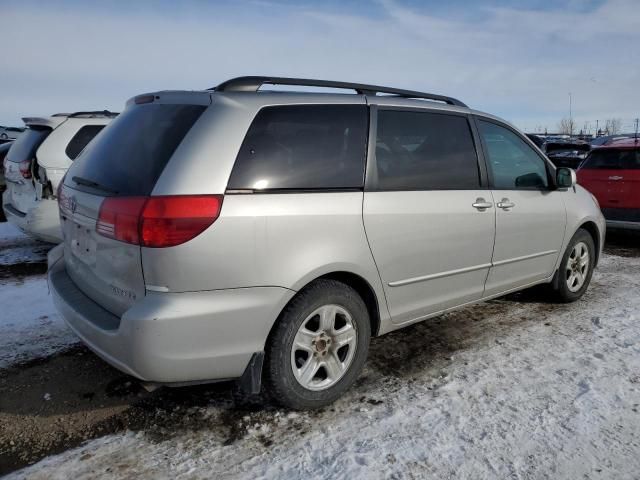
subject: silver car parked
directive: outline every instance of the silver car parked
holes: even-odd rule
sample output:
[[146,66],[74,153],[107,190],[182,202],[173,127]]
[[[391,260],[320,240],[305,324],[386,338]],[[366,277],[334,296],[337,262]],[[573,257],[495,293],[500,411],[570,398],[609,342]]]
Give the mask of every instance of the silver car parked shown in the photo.
[[[574,171],[555,168],[521,132],[499,118],[472,110],[451,97],[366,85],[282,78],[241,77],[205,91],[162,91],[133,97],[123,112],[77,158],[60,187],[59,205],[64,242],[49,253],[49,279],[56,306],[71,327],[90,348],[112,365],[144,381],[173,386],[236,378],[247,392],[258,393],[263,385],[279,403],[295,408],[317,408],[337,399],[356,379],[366,359],[370,336],[378,336],[453,309],[546,282],[558,301],[577,301],[586,290],[604,244],[605,223],[593,196],[576,184]],[[356,94],[299,93],[264,91],[265,83],[354,89]]]

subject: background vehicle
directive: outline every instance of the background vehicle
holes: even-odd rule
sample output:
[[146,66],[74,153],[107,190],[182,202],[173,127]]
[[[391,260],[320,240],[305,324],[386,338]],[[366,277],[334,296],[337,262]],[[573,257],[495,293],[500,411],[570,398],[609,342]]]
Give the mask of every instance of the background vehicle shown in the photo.
[[591,148],[587,142],[581,141],[557,141],[548,141],[544,143],[543,150],[547,156],[556,167],[565,167],[575,169],[577,169],[580,164],[587,156]]
[[5,175],[8,186],[2,198],[2,207],[7,219],[28,234],[47,242],[58,243],[62,241],[56,197],[56,190],[60,181],[73,161],[84,148],[117,114],[105,110],[95,112],[79,112],[71,114],[57,114],[50,117],[38,118],[23,118],[28,130],[13,144],[7,155],[4,164]]
[[[0,162],[4,162],[4,158],[5,158],[8,151],[11,146],[11,142],[7,142],[0,145]],[[4,167],[0,169],[0,196],[5,191],[6,187],[4,176]],[[3,211],[0,209],[0,222],[5,222],[6,218]]]
[[541,136],[537,134],[535,134],[527,133],[526,135],[538,148],[542,149],[545,142],[545,139]]
[[577,173],[578,181],[597,198],[607,222],[607,226],[611,228],[640,229],[640,139],[627,138],[617,140],[600,147],[596,147],[581,166]]
[[595,137],[590,142],[591,147],[602,146],[617,140],[628,138],[632,138],[635,136],[631,134],[625,134],[623,135],[610,135]]
[[[120,369],[143,380],[173,385],[236,378],[249,392],[259,392],[262,379],[278,401],[294,408],[317,408],[337,398],[355,381],[366,359],[370,335],[380,335],[455,308],[541,283],[549,283],[560,301],[575,301],[585,292],[602,247],[605,221],[590,194],[575,185],[575,175],[569,169],[556,170],[524,135],[496,117],[472,110],[451,97],[374,86],[312,80],[241,76],[206,92],[166,91],[137,96],[78,158],[65,177],[59,200],[64,242],[49,253],[49,281],[55,304],[66,322],[96,353]],[[302,85],[354,89],[358,94],[259,92],[263,84]]]
[[0,139],[5,140],[13,140],[17,139],[24,130],[24,128],[10,127],[0,127]]

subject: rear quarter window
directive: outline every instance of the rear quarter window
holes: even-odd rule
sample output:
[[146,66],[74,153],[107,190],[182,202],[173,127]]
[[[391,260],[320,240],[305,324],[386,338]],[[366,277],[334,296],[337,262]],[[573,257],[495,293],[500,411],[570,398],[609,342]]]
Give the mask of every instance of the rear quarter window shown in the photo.
[[364,180],[365,151],[368,122],[367,108],[363,105],[294,105],[266,107],[261,110],[252,123],[239,151],[227,188],[233,190],[302,190],[362,188]]
[[71,139],[65,150],[66,155],[72,160],[75,160],[76,158],[87,145],[104,127],[104,125],[85,125],[79,129],[77,133]]

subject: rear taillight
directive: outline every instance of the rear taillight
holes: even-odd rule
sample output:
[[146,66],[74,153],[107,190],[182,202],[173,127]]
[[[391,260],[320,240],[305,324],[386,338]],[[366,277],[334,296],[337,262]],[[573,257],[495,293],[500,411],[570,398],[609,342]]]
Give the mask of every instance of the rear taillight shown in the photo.
[[31,168],[32,160],[26,160],[19,163],[19,170],[23,178],[27,179],[31,179],[32,175]]
[[106,198],[101,205],[96,230],[100,235],[128,243],[157,248],[175,246],[191,240],[208,228],[219,216],[223,199],[223,195],[186,195],[182,196],[122,197]]
[[128,243],[135,244],[140,244],[140,234],[139,230],[141,214],[148,197],[115,197],[105,199],[100,208],[98,221],[96,225],[96,231],[101,235]]

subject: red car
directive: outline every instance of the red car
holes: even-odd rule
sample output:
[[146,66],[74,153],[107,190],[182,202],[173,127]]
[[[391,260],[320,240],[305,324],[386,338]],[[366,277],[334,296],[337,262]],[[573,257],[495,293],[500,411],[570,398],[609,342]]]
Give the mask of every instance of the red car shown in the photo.
[[595,147],[577,171],[578,182],[588,190],[597,198],[607,222],[608,227],[640,230],[640,138],[625,138],[599,147]]

